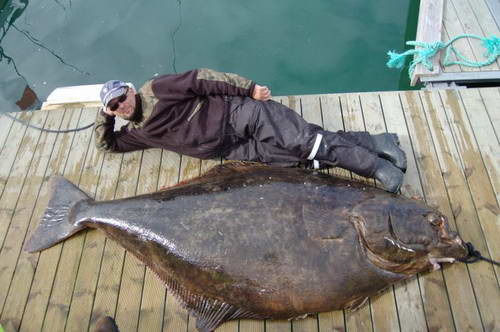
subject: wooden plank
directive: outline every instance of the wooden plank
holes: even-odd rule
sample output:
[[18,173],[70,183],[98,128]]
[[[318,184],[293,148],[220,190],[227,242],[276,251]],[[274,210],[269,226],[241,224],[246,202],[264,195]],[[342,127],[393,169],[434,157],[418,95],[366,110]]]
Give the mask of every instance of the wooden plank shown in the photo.
[[[164,318],[163,329],[167,331],[194,331],[196,320],[191,316],[187,312],[176,299],[173,294],[167,292],[167,298],[165,308],[166,312]],[[186,156],[182,156],[180,159],[180,165],[178,181],[184,181],[197,176],[200,174],[200,170],[201,164],[199,159]]]
[[[38,254],[32,254],[21,250],[17,263],[8,294],[4,306],[4,311],[2,314],[3,320],[11,320],[16,327],[12,330],[18,330],[23,314],[26,302],[34,297],[28,298],[34,274],[38,259]],[[38,223],[39,218],[46,206],[48,199],[45,188],[48,174],[51,172],[58,149],[60,147],[62,139],[61,135],[57,135],[57,139],[55,143],[52,155],[49,159],[49,164],[45,174],[41,188],[36,198],[36,204],[32,214],[26,219],[29,223],[29,228],[26,234],[30,235]],[[67,128],[69,122],[70,116],[65,116],[63,123],[61,128]],[[51,117],[49,117],[49,124],[52,122]],[[20,246],[23,246],[23,241],[21,241]],[[54,134],[49,135],[54,136]]]
[[[245,321],[247,320],[234,320],[225,323],[215,330],[218,332],[236,332],[245,330],[254,325]],[[222,163],[221,159],[215,159],[211,160],[201,160],[201,174],[203,174],[213,167]]]
[[[0,314],[0,321],[7,322],[4,327],[9,330],[18,330],[20,325],[23,310],[27,295],[27,291],[21,292],[20,288],[26,290],[24,286],[15,283],[19,280],[13,279],[15,270],[22,269],[23,260],[19,260],[31,218],[46,171],[53,149],[57,135],[51,133],[43,132],[34,152],[33,160],[27,173],[27,178],[29,179],[23,187],[14,213],[10,222],[11,225],[7,232],[6,239],[0,253],[0,282],[1,288],[0,292],[6,296],[5,304],[3,307],[4,311]],[[55,111],[49,115],[46,123],[46,127],[59,128],[63,118],[64,110],[60,111]],[[9,223],[5,219],[3,223]],[[17,278],[24,278],[18,275]],[[22,266],[17,266],[19,262]]]
[[[0,164],[0,199],[1,199],[11,171],[11,169],[15,160],[23,138],[26,131],[27,127],[22,124],[18,122],[14,122],[11,127],[9,134],[6,139],[7,144],[5,145],[0,153],[0,160],[2,161]],[[34,112],[22,112],[17,115],[18,119],[29,122]],[[1,204],[2,208],[5,205]]]
[[[440,52],[440,57],[441,73],[435,76],[421,77],[421,82],[425,82],[433,80],[435,77],[438,78],[444,75],[452,73],[462,73],[462,71],[461,66],[457,65],[443,67],[442,64],[444,61],[446,52]],[[442,37],[443,41],[449,41],[451,37],[450,36],[446,28],[446,26],[443,26],[443,35]],[[445,3],[444,14],[446,17],[447,13],[447,9],[446,9],[448,5],[446,1]]]
[[[387,131],[398,134],[402,149],[406,152],[408,165],[401,191],[404,196],[411,197],[423,197],[422,187],[416,165],[416,161],[402,108],[401,102],[398,94],[393,92],[379,93],[384,114]],[[423,331],[427,329],[427,325],[425,315],[418,277],[398,283],[394,286],[396,301],[398,309],[398,315],[406,319],[400,319],[400,327],[402,331]]]
[[[459,15],[459,19],[463,27],[465,33],[484,37],[486,36],[479,21],[487,22],[487,17],[476,18],[473,8],[469,5],[468,0],[449,0],[456,10]],[[476,61],[480,62],[485,60],[483,55],[486,51],[480,40],[474,39],[469,39],[468,41],[471,46],[473,54],[474,54]],[[496,61],[490,65],[481,67],[480,66],[480,71],[496,70],[500,69]],[[484,4],[483,0],[475,1],[474,7],[479,7],[481,2]]]
[[[425,113],[435,145],[440,168],[445,182],[453,216],[449,221],[453,228],[457,229],[467,241],[471,241],[480,251],[486,251],[486,242],[481,229],[471,194],[468,189],[466,178],[461,166],[460,160],[450,127],[441,103],[438,91],[421,93]],[[456,282],[447,277],[448,292],[455,315],[456,324],[457,328],[470,328],[474,325],[468,316],[474,314],[475,308],[470,306],[476,305],[472,300],[475,295],[483,327],[499,325],[492,312],[500,307],[500,296],[494,296],[495,292],[500,295],[494,271],[490,264],[484,264],[472,266],[464,266],[460,263],[446,269],[455,278],[463,279],[465,282]],[[466,284],[469,275],[473,287],[464,287],[459,284]],[[474,315],[472,319],[478,319]]]
[[[461,109],[455,109],[457,116],[463,120],[462,127],[456,129],[463,131],[464,139],[470,139],[471,143],[465,146],[461,144],[465,154],[463,161],[466,169],[469,180],[475,179],[481,183],[479,184],[469,182],[471,189],[477,193],[481,192],[485,196],[478,198],[475,197],[476,205],[487,241],[488,247],[491,256],[498,261],[500,254],[500,245],[493,238],[491,231],[499,232],[500,228],[499,218],[500,212],[500,197],[498,193],[500,189],[499,178],[500,170],[499,160],[500,149],[497,136],[497,142],[494,141],[495,133],[485,109],[484,102],[477,90],[472,90],[462,94],[462,100]],[[500,268],[496,267],[497,278],[498,277]],[[476,159],[473,159],[473,154],[476,154]],[[463,112],[458,114],[458,110]],[[468,174],[470,170],[473,174]],[[492,193],[494,197],[490,196]]]
[[500,92],[498,88],[484,88],[478,90],[484,102],[488,116],[492,125],[494,129],[497,142],[500,142],[500,112],[497,111],[497,107],[500,103]]
[[[340,95],[334,94],[320,96],[321,105],[323,121],[323,126],[325,130],[331,131],[335,132],[341,130],[345,130],[344,125],[342,114],[342,108],[340,99]],[[351,178],[351,172],[341,168],[337,167],[329,170],[330,174],[334,174],[346,178]]]
[[[345,131],[364,131],[365,126],[360,103],[359,98],[359,94],[343,94],[339,96],[342,110],[343,122]],[[358,181],[365,182],[370,184],[374,183],[372,179],[368,179],[351,172],[352,178]]]
[[[73,331],[87,329],[90,320],[92,307],[94,301],[99,273],[104,256],[104,248],[106,239],[101,232],[93,230],[89,230],[83,238],[83,243],[68,250],[64,246],[58,273],[66,273],[69,279],[74,281],[74,286],[70,293],[67,292],[65,300],[70,300],[70,306],[66,322],[66,330]],[[96,151],[94,147],[93,156],[99,160],[103,159],[100,173],[95,174],[91,173],[87,174],[83,173],[82,178],[81,187],[84,181],[90,181],[89,177],[94,175],[98,181],[95,197],[96,201],[112,199],[115,196],[122,157],[120,154],[106,154]],[[74,257],[75,265],[71,262],[64,261],[65,255],[68,257]],[[94,146],[93,140],[90,144]]]
[[[399,331],[399,323],[396,303],[395,300],[394,288],[391,287],[374,298],[370,299],[371,303],[372,317],[374,329],[378,331]],[[376,134],[386,132],[385,122],[379,95],[375,93],[364,93],[360,95],[360,101],[366,126],[366,130],[372,134]],[[406,319],[406,317],[401,317],[402,321]]]
[[[68,330],[76,329],[80,320],[88,323],[91,309],[93,311],[90,320],[91,327],[101,315],[114,316],[122,270],[124,251],[121,247],[114,242],[104,238],[98,238],[97,241],[104,241],[103,245],[104,249],[98,275],[97,287],[91,283],[85,284],[85,281],[75,287],[67,325]],[[131,167],[126,168],[124,160],[124,155],[112,155],[110,154],[105,156],[104,166],[106,169],[110,167],[115,172],[111,173],[101,174],[101,177],[109,177],[114,180],[118,176],[117,181],[109,183],[115,190],[110,198],[116,199],[125,197],[131,195],[135,192],[137,177],[136,167],[137,162]],[[130,159],[137,160],[137,154],[127,154]],[[91,281],[96,279],[90,278]],[[95,267],[91,268],[95,271]]]
[[[34,129],[28,129],[23,138],[14,160],[5,188],[0,200],[0,221],[0,248],[2,248],[10,226],[12,216],[16,209],[21,192],[26,180],[28,171],[31,165],[33,158],[41,132]],[[46,120],[47,114],[43,113],[32,112],[33,116],[30,121],[37,126],[42,126]],[[3,306],[8,289],[1,289],[9,284],[0,285],[0,307],[4,307]]]
[[[450,1],[446,2],[445,14],[443,18],[444,25],[449,35],[449,40],[443,42],[447,42],[453,38],[460,35],[465,34],[464,28],[460,22],[459,17],[453,5]],[[474,61],[476,60],[474,53],[470,44],[468,40],[463,38],[456,41],[453,45],[463,56]],[[462,72],[479,71],[481,70],[475,67],[460,66]],[[449,59],[454,61],[454,56]]]
[[[492,36],[498,36],[500,33],[500,29],[495,20],[495,16],[493,11],[491,11],[488,5],[489,0],[476,0],[474,1],[468,0],[468,4],[472,9],[479,24],[483,32],[483,36],[488,38]],[[500,5],[500,1],[496,0],[490,2],[495,2]]]
[[[122,285],[118,305],[119,310],[117,316],[117,320],[127,329],[135,332],[138,328],[139,320],[141,313],[141,303],[143,294],[145,278],[147,270],[143,263],[127,252],[125,258],[125,267],[122,278]],[[136,195],[142,194],[155,191],[158,183],[161,150],[144,150],[140,167],[139,180]],[[159,313],[163,312],[163,297],[159,297],[161,308],[155,308]],[[161,326],[162,320],[159,318],[157,322],[150,322],[143,320],[143,324],[158,324]],[[148,316],[148,311],[143,311],[145,320]]]
[[[10,132],[14,120],[1,113],[0,114],[0,155],[7,141],[7,138]],[[9,115],[14,116],[18,115],[14,113],[9,113]]]
[[[307,122],[316,124],[324,128],[321,100],[321,95],[305,95],[300,97],[301,110],[303,117]],[[330,170],[333,175],[333,171],[331,167],[322,169],[318,171],[325,174],[330,174]]]
[[[299,320],[293,320],[291,325],[293,331],[317,331],[317,316],[313,315]],[[299,96],[288,96],[282,100],[283,104],[293,110],[297,113],[302,116],[301,97]],[[311,117],[309,110],[307,110],[308,117]]]
[[[78,326],[85,322],[90,325],[90,330],[94,329],[95,322],[102,315],[114,315],[119,291],[119,278],[122,272],[124,251],[119,245],[112,241],[107,240],[101,232],[89,232],[85,240],[81,261],[81,265],[87,267],[85,272],[79,272],[73,293],[73,299],[66,329],[70,331],[78,331]],[[104,162],[99,181],[96,200],[103,200],[129,196],[135,193],[142,151],[137,151],[125,154],[116,154],[110,153],[104,154]],[[140,299],[131,287],[130,301],[140,302]],[[121,318],[118,308],[116,315],[117,322]],[[137,325],[137,315],[135,321],[133,317],[128,317]],[[120,324],[126,326],[128,322],[121,321]],[[125,287],[130,287],[127,283]]]
[[[287,332],[291,331],[292,323],[288,321],[276,320],[261,321],[245,320],[240,320],[237,325],[236,322],[231,322],[227,323],[220,327],[217,331],[237,331],[239,325],[239,331],[264,331],[264,329],[269,332],[269,331],[278,332]],[[296,112],[296,107],[300,108],[300,104],[297,104],[297,100],[295,97],[291,99],[287,97],[277,97],[274,101],[280,102],[286,106],[288,106],[291,102]]]
[[[239,320],[239,331],[242,332],[264,332],[265,330],[265,321],[261,320],[260,320],[241,319],[243,320]],[[217,329],[217,332],[218,332],[223,329],[221,328],[224,327],[224,330],[229,329],[229,331],[234,330],[234,325],[232,326],[227,326],[227,327],[223,326],[219,329]],[[194,329],[193,332],[195,331]]]
[[201,160],[201,173],[202,175],[214,167],[222,164],[222,159],[220,158],[216,159]]
[[[54,149],[54,154],[49,165],[46,178],[43,184],[35,210],[33,217],[34,222],[30,224],[30,234],[38,225],[38,221],[43,214],[48,203],[49,195],[48,178],[52,175],[61,174],[74,183],[78,183],[88,147],[88,142],[92,132],[87,130],[75,133],[68,133],[62,134],[58,140]],[[29,292],[28,300],[21,324],[20,331],[40,331],[42,328],[60,255],[62,245],[59,245],[41,252],[38,256],[34,254],[24,254],[30,259],[35,259],[30,276],[26,276],[26,278],[33,278],[32,286]],[[68,127],[73,128],[78,125],[80,119],[90,118],[95,120],[95,112],[85,112],[83,113],[79,110],[67,110],[66,112],[70,114],[70,123]]]
[[[162,153],[162,159],[158,183],[160,188],[174,185],[178,183],[180,175],[180,170],[181,158],[179,154],[164,150]],[[185,331],[187,326],[182,323],[178,324],[179,321],[183,322],[183,320],[178,317],[175,310],[179,308],[176,305],[174,297],[172,296],[167,297],[168,291],[164,290],[159,296],[164,296],[164,312],[162,312],[163,321],[162,322],[162,331],[174,331],[173,327],[178,326],[182,327],[177,331]],[[187,319],[187,313],[184,311],[181,315]],[[170,303],[166,301],[169,299]]]
[[268,332],[287,332],[292,331],[292,322],[287,320],[266,320],[265,323],[265,331]]
[[[302,116],[307,122],[319,125],[321,126],[322,124],[321,112],[319,98],[316,96],[295,96],[293,97],[288,97],[288,101],[284,104],[289,104],[293,110],[302,115]],[[300,331],[307,332],[318,331],[318,315],[314,314],[315,315],[310,315],[303,319],[293,320],[292,323],[292,330],[295,332]]]
[[[323,123],[323,129],[331,131],[344,130],[342,112],[339,95],[324,95],[320,97],[320,101]],[[342,310],[337,310],[326,313],[320,313],[318,316],[318,322],[320,332],[327,331],[346,331],[344,311]],[[341,168],[329,169],[330,174],[334,174],[345,177],[350,176],[349,172]]]
[[[163,315],[165,308],[165,286],[150,269],[146,269],[139,320],[138,331],[162,331]],[[144,151],[145,152],[141,168],[141,177],[148,177],[151,184],[139,182],[139,187],[148,190],[148,192],[153,192],[159,190],[160,186],[159,181],[162,163],[162,151],[158,149]]]
[[486,0],[487,5],[496,23],[497,27],[500,27],[500,2],[497,0]]
[[320,97],[317,95],[305,95],[300,97],[300,102],[302,115],[305,121],[315,124],[322,127],[323,123],[321,111]]
[[496,195],[497,204],[500,205],[500,145],[494,129],[490,120],[483,99],[478,89],[469,89],[459,93],[464,105],[468,120],[474,133],[483,162],[490,179],[491,184]]
[[[461,263],[450,268],[444,269],[445,283],[436,281],[439,272],[427,274],[420,279],[428,323],[431,327],[444,326],[452,330],[455,325],[464,328],[470,324],[476,328],[481,327],[476,305],[470,298],[474,297],[465,267]],[[435,165],[439,165],[430,133],[424,116],[421,102],[417,93],[403,93],[402,98],[409,129],[413,138],[414,147],[427,203],[436,208],[449,218],[451,228],[456,229],[453,219],[453,215],[443,178],[440,169]],[[463,308],[468,308],[467,312],[462,313]],[[452,314],[447,309],[451,306]],[[446,292],[450,295],[448,300]],[[465,273],[466,278],[462,278]]]
[[[442,35],[443,20],[444,4],[444,0],[421,0],[420,2],[419,15],[417,29],[416,40],[422,42],[433,43],[437,41],[441,41]],[[440,73],[440,67],[437,56],[432,59],[433,70],[431,71],[421,65],[417,65],[411,79],[411,85],[414,86],[419,81],[420,77],[436,75]]]
[[240,325],[239,327],[240,322],[244,322],[247,320],[234,320],[225,323],[216,329],[216,332],[238,332],[240,327]]
[[[264,324],[266,332],[288,332],[292,331],[292,322],[288,320],[267,320]],[[276,99],[276,101],[281,103],[286,106],[289,107],[290,103],[290,99],[287,97],[281,97]],[[293,107],[296,108],[296,100],[295,98],[291,99],[291,100]],[[296,111],[295,109],[293,110]]]
[[[341,95],[341,103],[343,114],[343,120],[346,131],[365,131],[365,125],[361,106],[359,96],[359,94],[347,94],[345,95]],[[371,303],[366,304],[354,312],[350,311],[346,312],[346,326],[349,331],[365,331],[374,329],[371,314]],[[373,179],[367,179],[353,174],[353,178],[365,182],[373,184],[374,183]]]
[[[80,280],[87,280],[92,278],[96,275],[92,264],[87,265],[81,264],[82,260],[81,256],[83,248],[85,247],[84,254],[93,254],[92,259],[100,262],[102,252],[102,248],[98,248],[96,243],[91,243],[92,238],[96,232],[91,232],[84,230],[78,234],[51,248],[46,251],[48,255],[52,251],[57,251],[60,255],[45,317],[41,331],[59,331],[65,328],[76,283],[80,283]],[[75,136],[75,142],[76,146],[87,143],[88,150],[86,156],[83,152],[79,154],[80,158],[76,163],[75,168],[81,170],[80,164],[84,161],[83,171],[75,183],[85,192],[96,199],[102,199],[101,193],[96,194],[99,182],[99,177],[103,163],[103,153],[98,153],[91,138],[85,143],[78,141]],[[82,298],[87,297],[89,293],[79,292],[75,294],[75,302]],[[69,173],[73,174],[69,165]],[[83,320],[79,324],[86,324]],[[86,239],[90,233],[90,239]],[[85,267],[80,270],[80,266]]]
[[[406,118],[407,125],[416,157],[417,166],[419,170],[425,169],[425,172],[421,171],[419,177],[422,181],[424,196],[426,197],[429,204],[438,204],[428,192],[429,190],[425,183],[428,178],[429,182],[436,181],[436,176],[440,176],[437,167],[431,163],[425,165],[425,160],[430,160],[429,156],[432,152],[432,146],[426,138],[427,128],[419,112],[421,109],[420,101],[417,93],[412,92],[401,95]],[[442,273],[436,273],[424,274],[419,277],[419,282],[426,315],[427,324],[430,328],[439,327],[453,331],[453,317],[449,306],[445,286],[445,280]]]
[[[500,81],[500,71],[492,71],[470,72],[458,72],[458,70],[454,72],[439,73],[441,74],[431,77],[426,77],[421,79],[422,82],[427,83],[452,82],[464,84],[471,83],[492,83]],[[456,66],[452,66],[448,68],[459,68]]]
[[[498,223],[498,217],[499,213],[497,200],[485,166],[483,162],[480,150],[462,104],[457,96],[457,91],[447,90],[440,92],[447,116],[452,126],[452,130],[459,152],[460,157],[469,188],[472,194],[481,225],[488,245],[489,252],[484,252],[483,255],[490,255],[496,261],[500,261],[500,244],[495,235],[499,233],[500,223]],[[495,267],[496,274],[499,275],[499,268]]]

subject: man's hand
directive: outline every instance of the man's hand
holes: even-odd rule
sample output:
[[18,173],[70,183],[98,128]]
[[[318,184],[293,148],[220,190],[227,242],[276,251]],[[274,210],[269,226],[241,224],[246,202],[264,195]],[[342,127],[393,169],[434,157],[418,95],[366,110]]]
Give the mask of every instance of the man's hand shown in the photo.
[[103,107],[102,109],[103,113],[104,113],[109,116],[115,117],[115,112],[113,112],[106,107]]
[[261,86],[256,84],[254,88],[254,89],[252,97],[253,99],[262,101],[266,101],[272,98],[271,91],[265,86]]

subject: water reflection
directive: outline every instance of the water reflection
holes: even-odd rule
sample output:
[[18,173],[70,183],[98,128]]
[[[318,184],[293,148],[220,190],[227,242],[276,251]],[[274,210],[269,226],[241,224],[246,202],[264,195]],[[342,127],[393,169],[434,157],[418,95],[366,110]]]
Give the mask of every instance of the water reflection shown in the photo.
[[[5,62],[13,67],[16,74],[24,83],[24,87],[14,92],[21,97],[15,103],[20,110],[35,109],[39,107],[41,103],[35,92],[30,86],[28,79],[21,72],[14,58],[7,53],[2,45],[5,38],[11,29],[15,30],[36,46],[47,51],[61,63],[73,69],[81,74],[90,75],[89,73],[80,69],[66,61],[52,49],[46,46],[38,39],[32,35],[29,31],[18,28],[15,23],[22,15],[29,5],[29,0],[7,0],[0,2],[0,62]],[[66,11],[65,6],[57,0],[54,1]],[[1,109],[0,111],[10,111],[11,109],[7,110]],[[71,6],[71,2],[68,4]],[[23,86],[19,84],[17,86]]]
[[116,78],[132,82],[137,86],[156,75],[182,71],[205,66],[219,71],[234,72],[271,87],[276,95],[282,95],[389,90],[397,90],[400,73],[386,69],[386,50],[403,48],[406,22],[409,0],[398,1],[384,0],[374,3],[361,0],[321,0],[312,2],[305,6],[302,0],[290,0],[241,2],[229,0],[206,1],[202,0],[154,0],[150,1],[118,0],[103,1],[97,0],[80,1],[62,0],[0,0],[0,111],[18,110],[23,107],[36,108],[39,103],[37,96],[42,100],[57,87],[100,83]]
[[26,79],[19,71],[15,61],[12,57],[8,56],[2,46],[2,43],[8,32],[13,25],[15,21],[19,18],[26,9],[28,5],[28,0],[24,0],[16,1],[8,0],[4,1],[0,8],[0,27],[1,31],[0,42],[0,61],[7,61],[7,63],[12,64],[13,67],[18,76],[22,78],[27,84],[28,82]]

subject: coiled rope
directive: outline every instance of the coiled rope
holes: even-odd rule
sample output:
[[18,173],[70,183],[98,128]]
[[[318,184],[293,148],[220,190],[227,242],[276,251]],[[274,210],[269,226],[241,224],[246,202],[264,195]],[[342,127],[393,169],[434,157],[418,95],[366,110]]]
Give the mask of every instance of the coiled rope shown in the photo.
[[[411,79],[416,65],[421,64],[430,71],[434,70],[431,60],[440,50],[446,49],[445,56],[442,65],[447,66],[457,64],[472,67],[479,67],[486,66],[495,62],[500,53],[500,39],[495,36],[487,38],[471,34],[462,34],[445,43],[438,41],[430,43],[415,41],[409,41],[405,44],[418,47],[399,54],[394,51],[388,51],[389,60],[386,65],[390,68],[397,68],[402,69],[408,56],[415,56],[411,62],[408,71]],[[462,38],[471,38],[481,40],[483,46],[487,49],[483,56],[487,59],[483,61],[472,61],[461,54],[452,44]],[[450,58],[451,54],[454,54],[458,60],[452,61]]]
[[17,118],[7,113],[2,113],[0,115],[4,115],[15,121],[19,122],[28,127],[39,130],[43,132],[56,133],[63,133],[74,132],[83,130],[87,129],[91,127],[96,123],[94,121],[90,124],[79,128],[67,129],[58,130],[52,129],[48,129],[39,127],[32,125],[25,121]]
[[495,261],[485,257],[481,255],[480,251],[475,250],[474,246],[469,242],[467,242],[466,245],[468,252],[468,257],[467,257],[463,259],[458,259],[458,261],[468,264],[477,262],[481,260],[491,263],[495,265],[500,266],[500,262]]

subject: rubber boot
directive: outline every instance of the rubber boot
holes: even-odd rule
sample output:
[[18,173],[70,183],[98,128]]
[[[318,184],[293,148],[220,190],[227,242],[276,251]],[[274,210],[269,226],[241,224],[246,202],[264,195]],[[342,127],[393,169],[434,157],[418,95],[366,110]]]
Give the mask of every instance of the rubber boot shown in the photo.
[[100,318],[99,319],[96,324],[96,328],[95,328],[94,332],[119,332],[119,330],[113,318],[112,318],[108,316],[104,316]]
[[[407,161],[405,152],[400,147],[399,139],[396,133],[384,133],[373,135],[371,135],[367,132],[351,132],[337,131],[335,134],[340,136],[356,145],[361,146],[375,153],[380,157],[388,160],[404,172],[406,172],[407,166]],[[309,162],[306,166],[308,168],[321,169],[329,167],[331,166],[327,163],[323,163],[317,160]]]
[[359,145],[357,145],[341,136],[329,131],[322,131],[318,136],[320,138],[316,153],[312,153],[308,159],[311,160],[318,160],[321,165],[327,164],[331,166],[337,166],[351,171],[359,175],[370,178],[373,177],[377,165],[378,155]]
[[402,185],[404,174],[400,169],[387,160],[379,157],[377,154],[359,145],[355,144],[341,136],[331,132],[323,131],[321,133],[322,137],[319,141],[318,149],[313,157],[314,160],[319,160],[321,163],[344,168],[364,177],[374,178],[380,182],[385,190],[394,193],[398,191]]
[[389,161],[385,159],[379,158],[373,177],[380,182],[385,190],[392,193],[399,191],[403,182],[404,173],[400,169],[396,167]]
[[380,134],[372,135],[371,137],[373,141],[373,151],[377,153],[381,157],[388,160],[394,164],[398,168],[404,172],[406,172],[407,166],[407,161],[405,152],[400,148],[399,138],[398,138],[397,134],[389,133],[384,133]]

